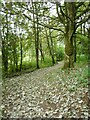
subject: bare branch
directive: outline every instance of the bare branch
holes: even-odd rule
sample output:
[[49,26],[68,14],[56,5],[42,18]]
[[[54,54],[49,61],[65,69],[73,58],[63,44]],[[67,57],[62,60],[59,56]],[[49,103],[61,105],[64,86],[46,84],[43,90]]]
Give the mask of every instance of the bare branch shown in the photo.
[[76,29],[81,25],[86,22],[90,19],[90,15],[85,19],[83,19],[83,20],[79,22],[80,23],[76,25]]
[[59,8],[58,3],[56,3],[56,8],[59,19],[62,24],[65,25],[65,24],[62,18],[59,13],[58,6]]
[[80,15],[76,16],[75,20],[76,19],[80,19],[78,18],[80,17],[84,14],[88,12],[90,9],[90,2],[88,6],[84,11],[83,9],[83,11]]
[[60,31],[64,33],[64,31],[59,28],[56,28],[49,25],[43,24],[39,22],[37,23],[37,22],[32,20],[31,18],[24,14],[23,13],[24,16],[33,22],[34,22],[38,24],[47,28],[56,30]]
[[81,2],[77,4],[79,5],[76,6],[76,10],[77,9],[83,5],[84,3],[85,2]]

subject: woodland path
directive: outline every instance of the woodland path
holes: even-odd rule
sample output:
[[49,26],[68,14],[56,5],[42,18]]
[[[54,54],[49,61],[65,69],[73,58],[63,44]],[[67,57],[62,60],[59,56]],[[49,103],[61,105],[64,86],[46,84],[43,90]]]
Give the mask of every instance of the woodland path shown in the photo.
[[[63,67],[64,63],[65,62],[58,62],[58,64],[54,64],[56,65],[50,67],[44,68],[39,69],[33,72],[32,71],[32,75],[36,78],[35,79],[37,78],[37,79],[41,79],[45,77],[46,75],[55,71],[58,70],[58,69]],[[38,77],[39,77],[40,78],[38,78]]]
[[[63,62],[59,62],[59,63],[51,67],[39,69],[33,72],[21,75],[21,76],[11,78],[7,78],[3,86],[3,105],[2,103],[3,115],[4,117],[17,118],[23,118],[42,117],[56,117],[60,118],[64,117],[66,118],[70,118],[74,117],[79,118],[83,117],[86,118],[88,117],[88,108],[87,104],[88,102],[87,97],[88,91],[88,87],[83,87],[80,83],[80,86],[78,86],[78,82],[77,81],[78,77],[74,75],[79,72],[82,72],[81,68],[80,70],[73,69],[71,72],[65,71],[62,70]],[[75,79],[72,78],[74,77]]]

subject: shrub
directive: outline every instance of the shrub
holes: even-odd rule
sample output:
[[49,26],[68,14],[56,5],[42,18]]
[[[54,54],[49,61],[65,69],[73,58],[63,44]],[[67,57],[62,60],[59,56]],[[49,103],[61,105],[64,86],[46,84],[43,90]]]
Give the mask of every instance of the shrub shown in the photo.
[[40,66],[41,68],[46,67],[52,66],[52,61],[50,56],[45,56],[44,60],[41,64],[40,62]]
[[61,47],[57,49],[56,52],[56,61],[60,61],[64,59],[64,52],[63,47]]

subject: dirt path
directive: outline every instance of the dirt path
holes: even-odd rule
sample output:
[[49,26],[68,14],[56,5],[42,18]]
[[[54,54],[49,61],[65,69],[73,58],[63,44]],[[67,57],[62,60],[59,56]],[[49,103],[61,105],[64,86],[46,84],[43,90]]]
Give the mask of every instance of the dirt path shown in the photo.
[[[63,66],[63,62],[59,62],[59,63],[51,67],[39,69],[30,73],[24,74],[20,76],[6,79],[6,80],[3,86],[3,105],[2,103],[3,115],[5,117],[16,118],[20,118],[20,117],[24,118],[41,117],[60,117],[58,118],[67,117],[65,118],[70,117],[72,118],[73,116],[77,117],[75,118],[83,116],[83,112],[81,111],[84,111],[86,115],[84,116],[86,117],[88,116],[87,109],[87,101],[82,101],[84,100],[80,98],[84,98],[85,94],[87,94],[87,88],[83,88],[82,86],[77,87],[77,79],[75,73],[80,72],[73,70],[68,76],[68,73],[61,70],[61,69]],[[76,87],[74,89],[78,89],[77,90],[71,91],[74,88],[72,87]],[[71,77],[73,76],[71,75],[75,75],[75,76]],[[80,71],[81,72],[84,70]],[[74,80],[73,77],[75,78]]]
[[42,68],[35,71],[30,74],[34,77],[35,77],[35,79],[39,77],[39,79],[41,79],[45,77],[45,75],[46,75],[55,71],[58,70],[58,69],[63,67],[64,63],[65,62],[59,62],[53,66],[45,68]]

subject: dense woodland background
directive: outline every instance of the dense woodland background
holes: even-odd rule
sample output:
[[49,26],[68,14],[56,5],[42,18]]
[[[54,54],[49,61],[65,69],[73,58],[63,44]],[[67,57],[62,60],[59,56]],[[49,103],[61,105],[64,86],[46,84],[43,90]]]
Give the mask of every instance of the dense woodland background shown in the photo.
[[88,21],[90,16],[89,12],[90,8],[90,3],[88,2],[66,2],[62,4],[58,2],[35,2],[31,1],[30,3],[20,2],[9,2],[5,3],[5,2],[2,3],[1,16],[2,22],[1,26],[2,42],[2,65],[3,75],[8,76],[9,74],[13,74],[17,72],[23,71],[28,69],[32,71],[33,69],[49,66],[51,66],[55,64],[59,61],[64,60],[64,68],[70,67],[74,67],[74,62],[79,61],[82,59],[87,59],[88,57],[88,39],[90,39],[89,34]]

